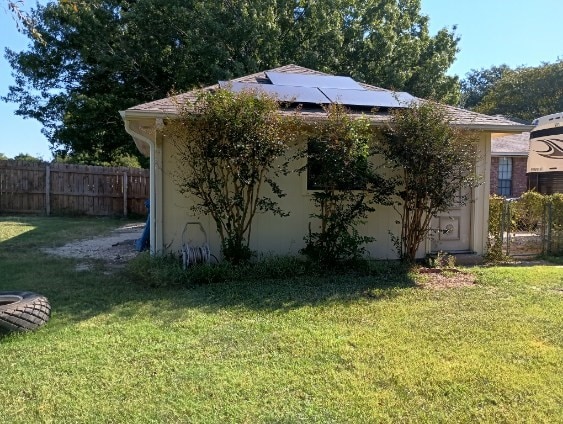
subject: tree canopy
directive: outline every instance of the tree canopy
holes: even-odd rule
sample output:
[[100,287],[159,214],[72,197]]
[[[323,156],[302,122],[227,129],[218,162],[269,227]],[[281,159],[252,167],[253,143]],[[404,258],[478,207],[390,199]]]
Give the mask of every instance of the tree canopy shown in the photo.
[[5,51],[17,81],[3,99],[20,104],[17,114],[39,120],[56,156],[74,156],[86,163],[111,163],[122,156],[139,154],[123,129],[118,111],[140,103],[166,97],[170,90],[182,91],[290,63],[332,73],[349,75],[358,80],[384,87],[408,91],[417,96],[455,103],[459,92],[457,78],[447,76],[446,71],[455,59],[458,38],[453,30],[443,29],[431,37],[428,27],[429,18],[420,13],[420,0],[328,0],[322,1],[294,0],[242,0],[237,2],[218,0],[94,0],[78,5],[69,1],[40,5],[30,14],[41,40],[30,34],[29,49],[23,52]]
[[486,94],[488,94],[491,89],[498,80],[502,77],[505,72],[511,69],[508,65],[503,64],[499,66],[493,66],[488,69],[479,69],[481,70],[472,69],[461,82],[461,105],[463,108],[472,109],[478,105]]
[[[13,160],[25,161],[34,162],[41,162],[44,160],[27,153],[20,153],[13,157]],[[2,153],[0,153],[0,160],[8,160],[10,159],[6,154]]]
[[18,155],[14,156],[14,160],[30,162],[43,162],[43,159],[36,157],[28,153],[19,153]]
[[519,67],[515,69],[510,69],[504,65],[500,67],[493,67],[488,70],[472,71],[462,83],[466,90],[464,94],[473,99],[467,106],[479,112],[492,115],[499,114],[515,120],[529,122],[538,117],[558,112],[563,110],[563,58],[554,63],[545,63],[537,67]]
[[4,0],[0,3],[7,12],[11,14],[17,27],[18,31],[20,31],[26,27],[30,34],[40,39],[38,35],[35,30],[34,23],[28,13],[21,9],[21,7],[23,4],[23,0]]

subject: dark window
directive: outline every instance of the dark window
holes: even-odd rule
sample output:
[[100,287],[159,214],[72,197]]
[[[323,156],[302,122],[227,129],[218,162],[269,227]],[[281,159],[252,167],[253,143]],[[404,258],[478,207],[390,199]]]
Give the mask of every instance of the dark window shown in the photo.
[[309,141],[308,146],[307,185],[307,190],[322,190],[333,187],[337,190],[361,190],[366,188],[368,172],[368,161],[366,157],[359,157],[352,163],[347,163],[339,154],[326,151],[327,143],[318,141]]
[[512,195],[512,158],[506,157],[500,157],[499,160],[498,177],[498,181],[497,194],[503,196],[508,197]]
[[531,139],[548,136],[559,135],[563,134],[563,127],[559,126],[556,127],[543,129],[541,130],[532,131],[530,135],[530,139]]

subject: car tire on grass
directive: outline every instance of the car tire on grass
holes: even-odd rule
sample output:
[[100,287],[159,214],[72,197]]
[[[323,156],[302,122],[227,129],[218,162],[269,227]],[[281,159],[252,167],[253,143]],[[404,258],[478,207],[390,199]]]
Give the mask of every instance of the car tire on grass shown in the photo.
[[9,292],[4,292],[0,291],[0,327],[10,331],[29,331],[34,330],[46,323],[50,317],[51,307],[48,299],[44,296],[31,292],[19,292],[15,291]]

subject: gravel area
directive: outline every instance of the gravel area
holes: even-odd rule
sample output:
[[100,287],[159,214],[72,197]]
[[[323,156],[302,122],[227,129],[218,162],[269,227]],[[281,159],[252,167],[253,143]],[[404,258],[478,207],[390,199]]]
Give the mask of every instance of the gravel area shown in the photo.
[[[141,237],[145,223],[129,223],[113,231],[108,235],[85,240],[81,240],[69,243],[60,247],[42,249],[46,253],[63,257],[84,259],[89,260],[100,260],[114,264],[123,264],[135,257],[138,253],[135,249],[135,241]],[[76,267],[81,270],[91,269],[88,265],[83,264]]]

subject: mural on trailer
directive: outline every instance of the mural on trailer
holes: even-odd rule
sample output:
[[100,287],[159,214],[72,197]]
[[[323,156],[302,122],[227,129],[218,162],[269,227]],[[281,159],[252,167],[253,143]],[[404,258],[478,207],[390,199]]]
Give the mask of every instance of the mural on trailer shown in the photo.
[[563,171],[563,122],[563,112],[538,119],[536,128],[530,133],[530,151],[528,161],[528,173]]

